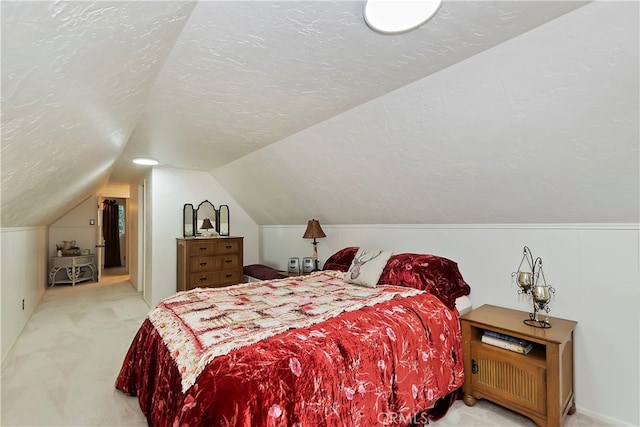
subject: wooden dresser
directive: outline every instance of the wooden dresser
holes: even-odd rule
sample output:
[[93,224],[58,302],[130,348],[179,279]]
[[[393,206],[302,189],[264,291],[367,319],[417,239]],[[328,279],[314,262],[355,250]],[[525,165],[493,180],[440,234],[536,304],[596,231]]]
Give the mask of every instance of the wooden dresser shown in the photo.
[[200,287],[221,287],[241,283],[243,278],[243,237],[227,237],[199,238],[177,238],[177,291],[183,291]]

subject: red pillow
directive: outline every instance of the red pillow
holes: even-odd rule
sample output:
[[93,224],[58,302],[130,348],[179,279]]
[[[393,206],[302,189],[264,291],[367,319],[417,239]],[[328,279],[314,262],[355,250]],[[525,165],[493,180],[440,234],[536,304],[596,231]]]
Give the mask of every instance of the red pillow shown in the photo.
[[403,253],[391,256],[385,267],[377,284],[387,284],[403,286],[424,290],[436,296],[452,310],[455,306],[455,301],[458,297],[470,294],[470,286],[464,281],[456,263],[448,259],[434,255],[422,254]]
[[346,272],[349,268],[354,258],[356,253],[359,248],[357,247],[347,247],[340,250],[331,256],[326,261],[323,266],[323,270],[334,270]]

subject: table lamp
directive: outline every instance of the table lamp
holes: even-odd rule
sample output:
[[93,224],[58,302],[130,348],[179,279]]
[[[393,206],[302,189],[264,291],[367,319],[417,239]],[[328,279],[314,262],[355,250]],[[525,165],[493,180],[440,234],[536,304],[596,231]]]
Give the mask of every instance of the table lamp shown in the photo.
[[312,257],[314,261],[314,271],[319,271],[318,265],[317,244],[317,238],[323,238],[327,236],[322,229],[318,220],[313,219],[308,221],[307,227],[305,232],[302,238],[309,239],[313,239],[313,255]]

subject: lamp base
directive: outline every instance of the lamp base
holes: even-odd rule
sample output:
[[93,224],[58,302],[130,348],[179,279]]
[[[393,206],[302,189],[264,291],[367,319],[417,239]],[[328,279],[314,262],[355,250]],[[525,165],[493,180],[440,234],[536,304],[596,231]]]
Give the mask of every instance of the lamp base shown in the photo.
[[551,324],[548,321],[536,319],[524,319],[523,323],[529,326],[540,328],[551,328]]
[[313,267],[312,272],[320,271],[317,251],[317,247],[318,241],[317,243],[316,238],[314,238],[312,243],[313,245],[313,253],[312,257],[313,263]]
[[[551,328],[551,325],[548,320],[543,320],[539,319],[539,314],[542,309],[546,309],[547,314],[548,312],[548,307],[546,301],[542,306],[540,302],[536,303],[534,300],[533,307],[533,312],[529,314],[529,319],[524,319],[523,323],[529,326],[540,328]],[[547,319],[550,317],[546,316]]]

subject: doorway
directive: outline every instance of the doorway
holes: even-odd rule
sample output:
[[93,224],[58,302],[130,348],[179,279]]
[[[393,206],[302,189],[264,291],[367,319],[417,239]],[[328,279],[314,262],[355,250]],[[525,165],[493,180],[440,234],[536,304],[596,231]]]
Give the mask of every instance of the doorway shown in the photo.
[[102,252],[100,269],[102,275],[111,276],[128,276],[129,272],[128,258],[128,235],[129,221],[127,221],[128,215],[128,199],[124,198],[104,198],[99,206],[101,207],[100,240],[102,243]]

